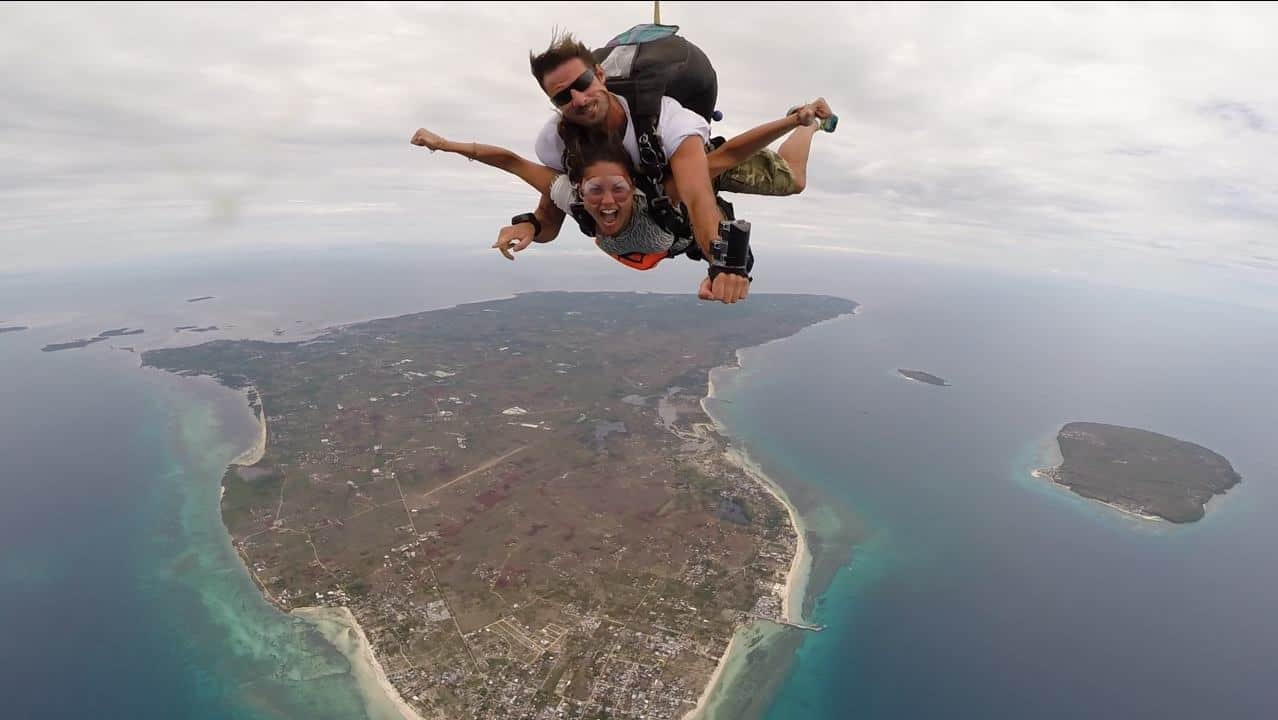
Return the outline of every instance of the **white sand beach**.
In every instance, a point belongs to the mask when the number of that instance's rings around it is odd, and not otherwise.
[[[256,464],[261,461],[264,456],[267,442],[267,428],[266,411],[261,394],[255,387],[251,386],[248,390],[256,394],[260,411],[258,420],[260,428],[258,438],[255,444],[231,462],[231,464],[248,467]]]
[[[739,709],[739,703],[735,701],[741,693],[749,694],[754,688],[734,686],[735,678],[750,671],[751,655],[759,648],[768,646],[778,635],[788,631],[783,626],[767,621],[760,620],[748,624],[735,633],[694,708],[683,715],[680,720],[734,720]]]
[[[741,632],[736,632],[732,637],[727,648],[717,664],[714,672],[705,686],[696,706],[683,715],[682,720],[695,720],[704,712],[713,693],[718,685],[736,646],[740,641]]]
[[[1058,481],[1060,466],[1033,469],[1030,473],[1032,477],[1039,479],[1046,479],[1054,487],[1075,497],[1090,501],[1117,511],[1131,517],[1150,522],[1168,522],[1163,518],[1158,516],[1140,512],[1120,505],[1095,498],[1090,498],[1076,493],[1067,485]]]
[[[806,536],[806,529],[797,511],[786,495],[783,489],[767,476],[756,462],[752,460],[744,450],[729,448],[726,452],[727,459],[765,487],[786,509],[797,537],[796,552],[788,573],[782,600],[781,618],[791,622],[803,622],[802,613],[803,601],[811,565],[811,558],[808,548]]]
[[[806,538],[806,530],[796,509],[782,488],[772,480],[744,450],[729,447],[725,452],[724,458],[760,484],[786,508],[797,537],[796,552],[791,564],[783,592],[781,618],[791,622],[802,622],[802,607],[811,564]],[[744,662],[734,662],[734,651],[739,651],[746,635],[753,631],[758,635],[762,623],[756,622],[739,629],[733,635],[714,672],[704,688],[696,706],[685,714],[681,720],[698,720],[708,711],[721,686],[728,687],[736,673],[744,666]],[[714,370],[709,375],[707,393],[700,403],[703,411],[711,420],[716,431],[726,437],[731,437],[726,427],[706,406],[706,401],[715,397]],[[737,365],[735,369],[741,367],[739,350],[736,354]]]
[[[400,695],[386,676],[361,626],[347,607],[306,607],[293,609],[290,614],[307,620],[348,659],[351,666],[351,673],[359,687],[370,720],[424,720]],[[254,445],[233,460],[231,464],[248,467],[257,464],[264,457],[267,441],[267,428],[266,411],[261,394],[254,386],[247,390],[256,393],[259,406],[259,432]],[[237,548],[237,553],[246,571],[257,580],[255,575],[242,553]],[[269,591],[258,581],[258,588],[273,602]]]
[[[767,489],[786,509],[797,538],[797,547],[787,578],[782,605],[782,619],[793,622],[802,622],[802,606],[812,559],[808,549],[806,536],[807,531],[798,512],[782,488],[770,478],[745,450],[730,447],[725,453],[725,458]],[[712,370],[709,377],[707,393],[701,402],[702,409],[711,420],[716,430],[726,437],[731,437],[726,427],[706,406],[706,400],[716,397]],[[736,353],[737,367],[740,368],[740,350]]]
[[[383,668],[377,660],[362,628],[347,607],[308,607],[294,609],[291,614],[305,619],[314,624],[319,630],[350,662],[352,675],[361,691],[370,720],[424,720],[399,694],[386,676]]]

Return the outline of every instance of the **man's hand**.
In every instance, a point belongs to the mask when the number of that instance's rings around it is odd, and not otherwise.
[[[518,252],[524,250],[533,242],[535,229],[532,223],[525,222],[504,227],[499,232],[499,237],[492,247],[497,249],[508,259],[513,261],[514,257],[510,251]]]
[[[794,108],[790,112],[798,116],[798,121],[801,126],[809,126],[817,121],[826,119],[835,115],[826,100],[822,97],[818,97],[817,99],[805,105]]]
[[[706,300],[716,300],[729,304],[734,303],[747,297],[750,283],[746,277],[729,273],[719,273],[712,282],[709,277],[703,279],[700,284],[698,294],[699,299]]]

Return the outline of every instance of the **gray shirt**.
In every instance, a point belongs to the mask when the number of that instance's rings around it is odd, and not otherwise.
[[[664,253],[673,249],[677,252],[686,249],[691,242],[690,238],[676,239],[674,235],[660,227],[649,214],[647,197],[637,189],[634,195],[635,208],[630,221],[622,231],[614,236],[599,234],[596,239],[597,245],[610,255],[621,255],[631,253]]]

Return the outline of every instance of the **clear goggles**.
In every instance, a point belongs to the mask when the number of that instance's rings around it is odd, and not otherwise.
[[[623,197],[629,194],[633,189],[629,179],[623,176],[615,175],[611,176],[599,176],[583,181],[580,186],[580,193],[584,199],[595,200],[601,200],[606,194],[610,194],[614,197]]]

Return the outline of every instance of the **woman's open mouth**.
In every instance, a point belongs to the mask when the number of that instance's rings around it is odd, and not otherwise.
[[[619,213],[619,209],[616,208],[607,210],[600,210],[601,220],[601,227],[606,230],[612,230],[616,228],[618,224]]]

